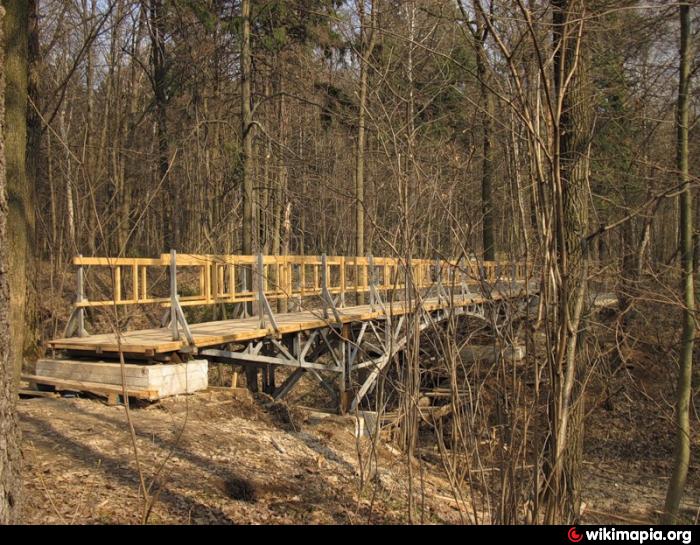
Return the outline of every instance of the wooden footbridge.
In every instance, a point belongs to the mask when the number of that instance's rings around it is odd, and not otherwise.
[[[77,267],[77,297],[64,336],[48,342],[54,358],[67,362],[118,360],[121,353],[129,364],[155,364],[184,363],[194,358],[245,366],[250,386],[257,390],[257,374],[262,369],[262,388],[276,398],[284,397],[305,373],[313,377],[334,397],[341,411],[355,408],[372,388],[383,369],[406,346],[409,321],[411,332],[423,330],[452,316],[471,316],[496,324],[505,309],[520,305],[534,293],[527,280],[533,276],[526,263],[503,263],[472,260],[404,259],[383,257],[194,255],[172,252],[156,258],[76,257],[73,264]],[[159,327],[119,331],[116,326],[104,327],[112,332],[89,334],[87,328],[88,317],[101,311],[103,325],[120,323],[146,305],[164,310]],[[289,369],[280,385],[275,384],[275,369],[281,366]],[[215,308],[219,319],[212,319]]]

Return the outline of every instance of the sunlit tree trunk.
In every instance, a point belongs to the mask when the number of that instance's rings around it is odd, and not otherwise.
[[[40,163],[43,159],[41,147],[41,122],[39,114],[40,102],[40,42],[38,22],[37,0],[28,0],[28,92],[29,102],[27,116],[27,129],[28,133],[26,154],[28,193],[33,210],[30,219],[29,248],[35,248],[27,255],[27,262],[30,270],[36,270],[39,245],[40,241],[36,231],[36,193],[38,185],[38,175]],[[40,342],[38,329],[37,294],[37,276],[29,274],[27,279],[28,283],[26,313],[27,311],[27,335],[25,341],[25,351],[35,353]]]
[[[365,206],[364,199],[365,185],[364,181],[365,165],[365,145],[366,115],[368,88],[369,62],[376,42],[376,33],[375,29],[377,13],[377,0],[372,1],[370,20],[370,25],[367,25],[364,0],[360,0],[357,5],[360,17],[360,72],[357,139],[355,165],[355,177],[356,217],[355,221],[356,225],[356,255],[361,256],[365,255]]]
[[[250,0],[241,0],[241,15],[243,27],[241,41],[241,64],[240,68],[241,86],[241,119],[243,178],[243,217],[242,254],[250,255],[258,251],[257,244],[258,226],[256,208],[256,197],[254,183],[254,154],[253,143],[254,133],[251,80],[252,74],[251,41]],[[257,380],[258,372],[256,367],[250,365],[245,367],[248,388],[253,391],[257,391],[258,387]],[[248,289],[252,289],[252,276],[251,271],[246,271],[245,280]],[[252,312],[252,304],[247,304],[248,312]]]
[[[17,16],[17,4],[22,2],[5,2],[5,6],[0,6],[0,525],[16,522],[19,509],[20,491],[20,464],[19,431],[16,420],[15,407],[16,393],[13,386],[17,383],[14,379],[15,369],[10,356],[12,351],[8,318],[10,308],[9,283],[9,256],[12,248],[8,245],[7,222],[9,211],[6,188],[6,168],[4,143],[7,132],[7,125],[5,119],[5,87],[4,24],[5,8],[13,18]]]
[[[479,81],[482,130],[482,162],[481,185],[482,209],[482,234],[483,260],[495,260],[495,245],[493,199],[493,176],[492,131],[493,103],[492,94],[488,86],[488,61],[485,42],[488,35],[485,24],[480,24],[474,34],[476,45],[476,57],[477,77]]]
[[[679,219],[682,290],[684,306],[682,314],[682,333],[677,390],[675,422],[676,422],[676,439],[673,472],[668,486],[663,519],[665,524],[677,523],[680,503],[686,483],[690,456],[690,406],[693,350],[696,323],[694,317],[695,307],[693,269],[693,240],[692,195],[689,185],[688,145],[689,129],[689,97],[691,37],[691,22],[689,4],[680,5],[680,54],[679,85],[676,116],[677,140],[677,167],[683,188],[679,198],[680,215]]]
[[[250,0],[241,0],[241,15],[243,25],[241,47],[241,102],[242,124],[243,172],[243,231],[242,252],[246,255],[252,254],[255,246],[254,237],[257,232],[255,207],[254,176],[254,168],[253,145],[254,132],[251,83],[252,72],[251,45]]]
[[[163,183],[167,190],[167,203],[164,210],[166,216],[164,223],[165,233],[163,250],[167,251],[178,248],[180,240],[179,232],[181,220],[178,198],[179,193],[177,180],[169,174],[169,149],[167,115],[168,98],[167,93],[167,65],[165,47],[165,12],[163,0],[150,0],[149,25],[151,40],[151,47],[152,79],[155,103],[158,146],[159,183]]]
[[[5,22],[6,53],[5,68],[6,87],[5,98],[5,117],[6,123],[5,148],[8,203],[9,207],[8,224],[8,273],[11,290],[10,309],[10,337],[12,345],[11,356],[14,368],[19,372],[22,362],[27,325],[26,316],[28,259],[31,253],[34,225],[34,205],[26,170],[28,71],[28,40],[29,6],[25,0],[6,0],[4,4],[6,11]]]
[[[553,70],[557,125],[554,131],[554,153],[552,174],[553,233],[559,274],[557,299],[558,303],[556,327],[552,334],[552,344],[556,347],[551,373],[553,392],[550,421],[552,434],[548,479],[550,486],[545,515],[545,523],[570,523],[576,521],[580,513],[580,470],[583,434],[583,402],[580,385],[582,372],[580,358],[581,317],[586,293],[588,250],[586,240],[587,216],[587,187],[589,123],[586,100],[584,59],[580,52],[581,28],[584,18],[584,3],[578,0],[553,0],[553,36],[555,49]]]

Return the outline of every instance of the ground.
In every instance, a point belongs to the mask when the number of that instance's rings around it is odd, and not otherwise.
[[[131,410],[147,486],[165,461],[165,468],[159,475],[163,486],[148,521],[156,523],[395,523],[405,519],[402,488],[403,458],[398,451],[383,450],[377,498],[372,502],[371,491],[358,497],[357,455],[354,425],[347,417],[301,414],[288,419],[246,395],[209,391]],[[95,399],[61,398],[38,398],[19,401],[24,445],[25,500],[23,521],[27,523],[139,523],[142,519],[143,504],[139,491],[139,480],[123,406],[110,407]],[[426,483],[431,522],[460,522],[446,483],[433,475]],[[177,440],[186,417],[187,421],[183,435]]]
[[[403,523],[407,521],[407,458],[393,445],[381,442],[378,451],[379,469],[374,478],[358,470],[358,446],[353,419],[295,408],[297,404],[320,408],[330,406],[323,390],[310,380],[303,394],[292,399],[294,405],[273,404],[262,395],[255,398],[243,390],[219,389],[132,407],[131,413],[144,479],[156,499],[147,521],[157,523]],[[677,367],[678,326],[672,313],[661,314],[651,303],[628,324],[632,334],[620,342],[618,314],[601,315],[597,327],[598,350],[588,386],[582,483],[583,522],[592,524],[659,523],[671,468],[674,435],[672,418]],[[21,398],[18,408],[23,434],[25,498],[22,520],[27,523],[140,523],[143,519],[143,503],[124,406],[108,406],[99,398]],[[472,523],[472,508],[456,501],[438,456],[421,451],[421,471],[412,472],[423,477],[425,505],[424,523]],[[696,410],[692,411],[691,463],[682,508],[683,522],[700,522],[700,469],[697,456],[700,445]],[[210,384],[230,384],[230,369],[226,366],[210,366]],[[369,444],[365,438],[359,442],[362,464],[367,464]],[[523,384],[531,384],[531,369],[518,369]],[[694,402],[700,385],[700,368],[696,367]],[[700,343],[696,343],[695,361],[700,361]]]
[[[588,505],[590,522],[641,524],[658,523],[662,514],[666,491],[672,468],[674,437],[674,426],[671,418],[675,378],[674,374],[662,374],[663,361],[637,362],[628,365],[609,380],[615,402],[610,404],[602,403],[593,409],[587,421],[584,455],[584,500]],[[700,520],[700,470],[697,457],[700,441],[696,431],[692,438],[690,467],[681,513],[684,522],[697,524]]]
[[[130,409],[146,485],[151,485],[155,474],[162,485],[148,520],[153,523],[406,523],[406,458],[389,444],[380,446],[380,472],[360,495],[357,446],[353,419],[288,407],[239,391],[213,390]],[[22,521],[29,523],[139,523],[143,516],[143,505],[125,410],[122,406],[108,406],[99,399],[63,398],[22,399],[19,404],[24,446],[25,501]],[[658,436],[656,426],[640,417],[636,423],[630,406],[622,404],[591,420],[584,466],[584,523],[658,523],[670,467],[670,436]],[[424,462],[426,510],[425,523],[470,522],[466,509],[462,514],[438,466]],[[700,503],[699,469],[692,464],[684,506],[685,517],[695,517]],[[367,439],[360,441],[366,459]]]

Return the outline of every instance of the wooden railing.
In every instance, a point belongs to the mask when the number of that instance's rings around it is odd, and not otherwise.
[[[174,263],[171,254],[163,254],[158,258],[96,257],[75,257],[72,263],[78,267],[78,295],[75,307],[101,307],[117,305],[150,304],[171,305],[171,294],[156,295],[151,292],[148,269],[161,269],[161,278],[167,278],[168,269],[175,270],[178,277],[193,273],[198,282],[196,293],[190,293],[191,289],[179,294],[180,303],[184,306],[257,301],[260,286],[268,300],[293,299],[322,295],[325,288],[331,294],[340,296],[340,302],[344,304],[346,295],[370,292],[372,280],[376,290],[383,293],[405,289],[405,260],[385,257],[307,256],[278,256],[210,255],[176,254]],[[469,260],[454,261],[442,260],[412,259],[412,287],[421,290],[441,283],[447,290],[451,284],[459,287],[461,283],[473,284],[482,281],[493,283],[497,281],[522,281],[525,277],[525,264]],[[108,267],[111,273],[111,289],[103,289],[103,294],[91,292],[90,297],[86,294],[84,274],[88,267]]]
[[[174,339],[179,339],[181,327],[190,344],[194,344],[182,307],[186,306],[254,302],[261,327],[267,327],[268,321],[278,330],[270,301],[283,300],[287,305],[293,300],[301,310],[301,298],[319,297],[324,318],[332,314],[340,322],[338,309],[346,305],[346,298],[354,294],[356,305],[368,293],[370,308],[381,307],[405,293],[406,277],[411,279],[410,289],[428,296],[433,289],[435,296],[446,298],[450,291],[464,296],[469,293],[469,284],[524,281],[527,269],[523,263],[478,262],[474,260],[439,260],[413,259],[408,263],[402,259],[385,257],[230,255],[208,255],[178,254],[172,251],[157,258],[94,257],[75,257],[73,263],[78,267],[77,294],[74,308],[66,328],[65,336],[85,336],[85,308],[92,307],[156,304],[168,307],[169,322]],[[97,267],[108,272],[101,282],[86,281],[86,270]],[[242,314],[249,315],[244,306]]]

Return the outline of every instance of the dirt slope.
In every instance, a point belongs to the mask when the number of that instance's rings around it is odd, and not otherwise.
[[[353,424],[349,419],[332,416],[322,418],[282,415],[245,395],[234,397],[229,393],[214,391],[171,400],[131,411],[138,438],[140,459],[147,483],[151,482],[157,467],[168,457],[162,477],[163,489],[148,521],[158,523],[394,523],[405,519],[403,461],[399,454],[383,450],[376,497],[372,500],[372,486],[367,487],[367,493],[358,498],[357,458]],[[110,407],[95,399],[61,398],[20,400],[19,407],[23,432],[25,485],[24,522],[33,523],[140,523],[142,510],[136,466],[123,407]],[[460,518],[444,482],[431,474],[426,485],[430,522],[460,522]],[[187,417],[185,430],[176,441]]]

